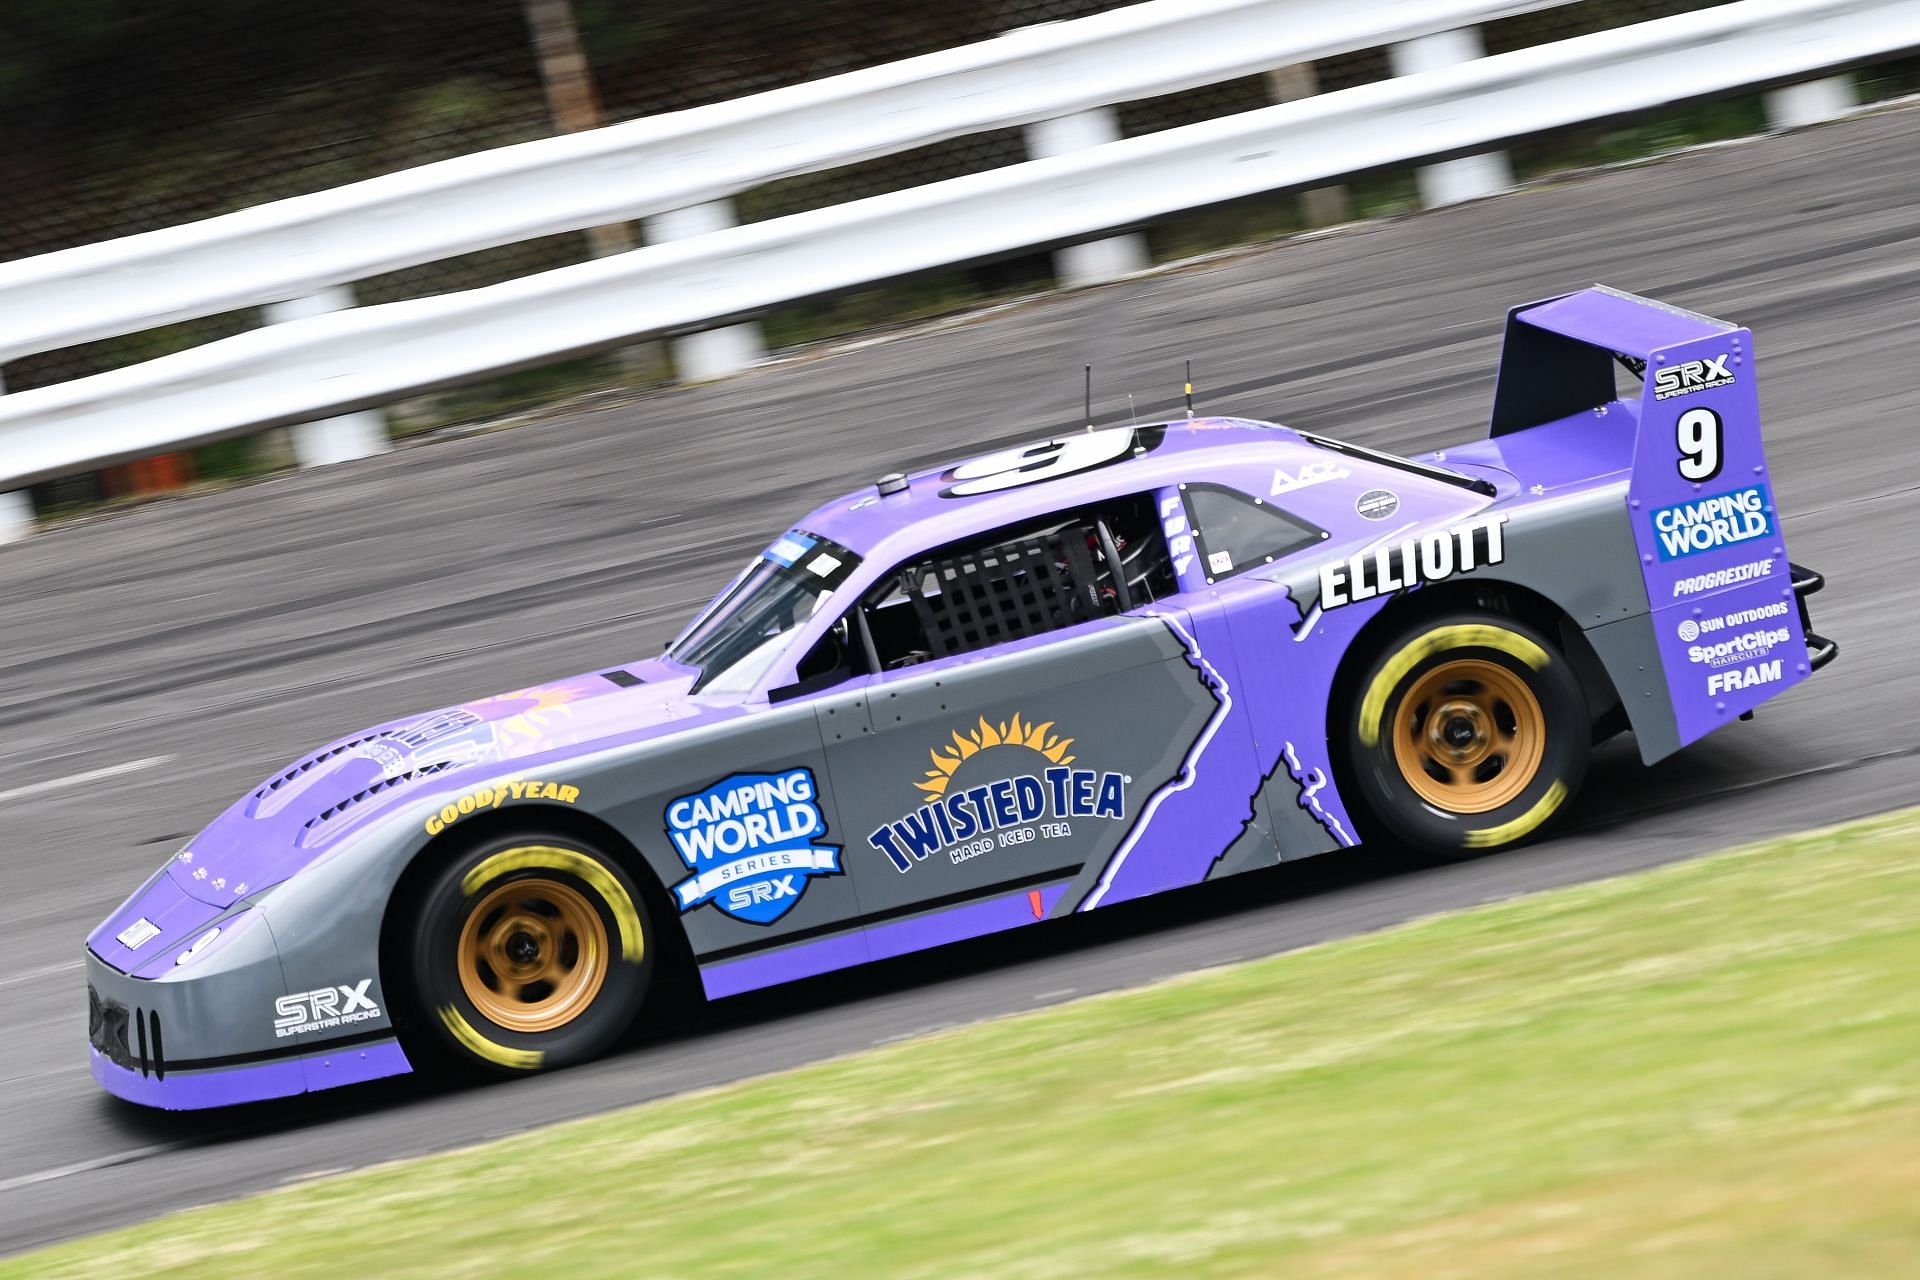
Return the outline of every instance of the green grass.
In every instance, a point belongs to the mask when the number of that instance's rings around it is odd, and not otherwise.
[[[1904,1275],[1920,1251],[1920,869],[1920,813],[1908,812],[1613,880],[1417,922],[1389,931],[990,1023],[448,1154],[300,1185],[0,1263],[0,1275],[181,1277],[495,1274],[889,1276],[1267,1275],[1527,1277]],[[502,1118],[513,1116],[511,1088],[497,1094]]]
[[[1767,129],[1764,94],[1748,94],[1644,114],[1624,124],[1572,127],[1516,144],[1509,152],[1516,179],[1525,182],[1569,170],[1660,156],[1686,147],[1753,136]]]

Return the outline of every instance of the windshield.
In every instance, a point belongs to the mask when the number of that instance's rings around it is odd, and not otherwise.
[[[809,619],[856,568],[860,558],[835,542],[796,529],[784,535],[752,562],[723,595],[668,651],[672,658],[702,671],[694,690],[742,691],[752,686],[784,648],[787,637]]]

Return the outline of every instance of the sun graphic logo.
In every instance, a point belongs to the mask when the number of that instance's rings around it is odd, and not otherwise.
[[[1075,768],[1074,739],[1054,732],[1053,721],[1038,722],[1017,712],[998,724],[981,717],[972,729],[950,731],[950,740],[930,749],[931,768],[914,786],[924,798],[917,809],[872,831],[867,842],[903,874],[935,854],[945,854],[956,865],[992,851],[1072,836],[1070,818],[1124,820],[1127,811],[1126,788],[1131,779],[1120,772]]]
[[[928,771],[924,781],[913,784],[928,796],[944,796],[953,777],[963,764],[983,752],[999,747],[1023,747],[1038,753],[1055,765],[1069,765],[1077,758],[1067,753],[1075,740],[1051,734],[1054,721],[1035,724],[1024,722],[1016,711],[1010,719],[996,726],[982,717],[975,728],[964,734],[957,730],[951,732],[951,744],[933,748],[930,753],[934,768]]]
[[[573,716],[573,703],[589,696],[589,690],[579,681],[565,681],[497,694],[466,705],[490,722],[488,728],[502,756],[521,754],[547,745],[549,736],[560,722]]]

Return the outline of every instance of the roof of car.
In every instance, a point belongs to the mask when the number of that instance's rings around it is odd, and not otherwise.
[[[981,493],[955,493],[957,469],[1004,451],[995,450],[908,475],[905,488],[882,496],[875,483],[825,504],[798,522],[797,527],[831,539],[864,556],[901,549],[906,544],[933,546],[989,529],[1112,497],[1202,478],[1220,468],[1300,468],[1335,456],[1288,428],[1249,419],[1214,417],[1104,429],[1132,433],[1143,448],[1129,448],[1119,459],[1048,478]],[[1356,473],[1388,470],[1360,459],[1339,457],[1340,465]]]

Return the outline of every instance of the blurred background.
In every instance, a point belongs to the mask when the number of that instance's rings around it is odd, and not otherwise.
[[[1163,0],[1165,57],[1233,64],[1232,75],[1159,75],[1162,48],[1077,68],[1112,91],[1052,117],[1001,99],[1048,96],[1067,78],[1042,67],[940,140],[861,151],[890,116],[855,102],[807,165],[780,165],[755,118],[730,138],[749,181],[696,191],[700,226],[657,197],[699,163],[636,165],[610,226],[546,210],[540,233],[396,250],[378,272],[282,271],[326,239],[298,225],[251,257],[227,227],[193,258],[197,224],[451,161],[496,165],[501,147],[588,144],[668,117],[950,51],[1123,18],[1119,4],[1010,1],[340,0],[325,6],[234,0],[4,0],[0,12],[0,629],[0,930],[23,960],[0,974],[0,1254],[337,1169],[464,1144],[968,1023],[1920,802],[1920,731],[1887,711],[1920,699],[1907,638],[1917,629],[1913,348],[1920,328],[1920,0]],[[352,727],[653,652],[793,515],[883,473],[1080,426],[1082,363],[1095,363],[1100,420],[1178,413],[1181,362],[1192,357],[1202,412],[1242,413],[1409,454],[1482,434],[1506,307],[1601,280],[1754,328],[1769,451],[1795,558],[1830,575],[1817,615],[1847,651],[1820,679],[1651,773],[1630,741],[1603,748],[1563,836],[1494,860],[1412,872],[1362,856],[1160,916],[885,972],[709,1012],[684,1040],[501,1092],[414,1092],[179,1125],[109,1109],[85,1070],[79,940],[153,865],[269,770]],[[1560,1157],[1611,1174],[1663,1143],[1753,1126],[1726,1166],[1777,1181],[1738,1200],[1739,1261],[1692,1274],[1858,1274],[1858,1251],[1795,1269],[1770,1253],[1818,1185],[1836,1215],[1885,1210],[1884,1275],[1910,1270],[1919,1105],[1905,1156],[1782,1165],[1772,1151],[1786,1122],[1820,1133],[1840,1110],[1912,1099],[1914,906],[1911,820],[1834,875],[1824,836],[1788,868],[1847,891],[1818,914],[1834,963],[1781,976],[1779,943],[1810,937],[1809,890],[1687,879],[1650,933],[1576,921],[1593,996],[1557,1058],[1507,1039],[1463,1037],[1454,1058],[1407,1052],[1405,1076],[1347,1075],[1360,1142],[1316,1093],[1248,1076],[1240,1115],[1269,1117],[1233,1228],[1265,1220],[1278,1200],[1258,1178],[1302,1177],[1300,1242],[1346,1212],[1312,1160],[1274,1160],[1311,1127],[1369,1197],[1411,1110],[1450,1114],[1407,1198],[1419,1213],[1461,1204],[1463,1168],[1535,1174]],[[1159,169],[1128,169],[1105,196],[1158,187],[1160,208],[1056,234],[992,208],[1004,243],[873,276],[797,234],[783,270],[843,268],[841,281],[678,324],[613,327],[666,292],[660,242],[736,245],[727,224],[820,226],[847,203],[1121,145],[1136,152],[1279,103],[1299,103],[1287,129],[1178,172],[1183,183],[1239,166],[1245,190],[1192,199]],[[404,380],[413,352],[460,347],[467,291],[615,267],[642,262],[616,289],[520,294],[471,368],[304,414],[275,404],[363,373],[321,340],[395,302],[442,313],[349,353]],[[430,239],[556,193],[523,186],[484,203],[445,195],[332,219],[334,243],[377,252],[405,221]],[[1485,941],[1539,988],[1488,1033],[1565,1027],[1567,939],[1516,951],[1502,916]],[[1481,57],[1561,58],[1574,40],[1615,49],[1580,78],[1515,74],[1528,111],[1490,112],[1470,85]],[[1209,1080],[1225,1060],[1297,1051],[1289,1023],[1249,1056],[1234,993],[1220,1040],[1142,1037],[1171,1077]],[[1438,1009],[1411,963],[1381,970],[1404,1007],[1336,1010],[1331,1042],[1350,1047]],[[1685,1167],[1617,1210],[1619,1247],[1645,1262],[1649,1222],[1716,1182]],[[1054,1099],[1008,1113],[1009,1082],[958,1099],[963,1132],[1059,1133]],[[1078,1151],[1130,1194],[1196,1124],[1115,1122],[1143,1146],[1123,1161]],[[1314,48],[1271,65],[1180,35],[1239,9],[1256,15],[1261,48]],[[958,1206],[1022,1183],[925,1149]],[[210,1259],[131,1236],[120,1267],[202,1269]],[[1443,935],[1440,989],[1483,994],[1487,975]],[[1045,1224],[982,1216],[995,1247],[1024,1252]],[[1671,999],[1663,1016],[1628,1019],[1627,969]],[[619,1206],[573,1237],[598,1250],[637,1197],[603,1179]],[[451,1237],[426,1216],[408,1224],[430,1274]],[[1421,129],[1477,119],[1482,139],[1427,149]],[[761,264],[714,250],[713,290]],[[309,1251],[318,1275],[345,1270],[331,1235]],[[698,1199],[708,1186],[668,1161],[653,1172]],[[836,1139],[887,1155],[887,1133],[847,1127]],[[1891,959],[1853,945],[1871,915],[1892,949]],[[580,314],[606,322],[587,339],[548,340]],[[1723,25],[1657,45],[1653,23]],[[251,382],[177,372],[229,359]],[[1318,147],[1312,181],[1271,176]],[[884,1175],[832,1201],[858,1208]]]
[[[658,0],[480,0],[454,7],[425,0],[348,0],[321,7],[212,0],[185,8],[117,0],[12,0],[0,23],[0,263],[179,224],[509,144],[705,105],[1121,7],[1115,0],[961,0],[933,5],[870,0]],[[1060,280],[1051,254],[1028,253],[772,310],[760,319],[765,350],[774,350],[1051,288]],[[1165,219],[1136,242],[1152,262],[1421,206],[1414,167],[1368,173],[1332,190],[1280,193]],[[749,223],[1017,163],[1035,152],[1031,129],[999,128],[738,192],[731,216]],[[1508,149],[1515,179],[1757,132],[1769,122],[1763,93],[1750,91],[1629,121],[1551,130]],[[513,411],[597,387],[662,385],[675,375],[670,349],[647,344],[619,353],[573,359],[394,405],[385,428],[398,436]],[[1383,46],[1116,106],[1110,119],[1120,137],[1132,137],[1393,76],[1392,50]],[[294,462],[284,431],[220,441],[151,459],[42,479],[29,490],[42,518],[192,481],[263,475]],[[352,299],[363,306],[488,285],[644,243],[648,232],[637,223],[523,241],[351,282]],[[260,326],[263,309],[252,307],[4,360],[0,382],[9,393],[32,390],[154,358]],[[1484,51],[1496,54],[1711,6],[1714,0],[1587,0],[1494,18],[1476,27]],[[1920,59],[1894,56],[1858,72],[1857,98],[1873,102],[1920,86]]]

